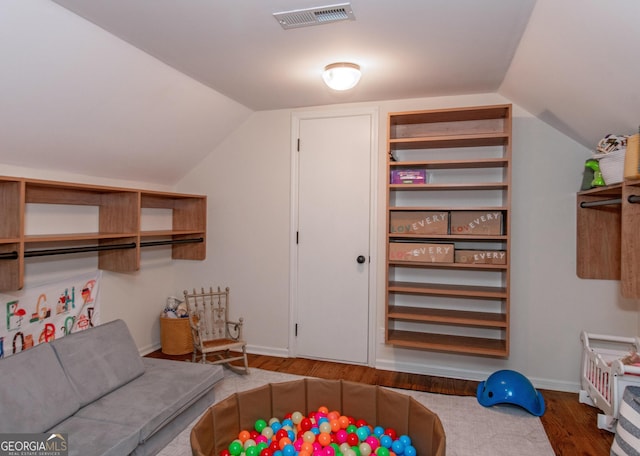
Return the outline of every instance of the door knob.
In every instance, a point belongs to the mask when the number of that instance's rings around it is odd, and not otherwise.
[[[360,254],[357,258],[357,263],[361,264],[365,263],[366,259],[365,256],[361,255]]]

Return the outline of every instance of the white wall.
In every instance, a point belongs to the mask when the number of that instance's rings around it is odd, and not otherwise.
[[[516,369],[528,376],[540,387],[570,391],[578,389],[581,346],[579,336],[581,330],[622,335],[635,335],[638,330],[637,302],[621,299],[617,281],[579,280],[575,273],[575,194],[581,184],[583,163],[591,152],[515,105],[513,124],[512,264],[511,331],[511,357],[507,360],[394,348],[384,345],[381,329],[384,325],[384,225],[385,189],[380,185],[378,196],[378,230],[380,234],[377,269],[378,283],[376,358],[371,362],[378,368],[481,380],[499,368]],[[188,287],[206,285],[226,285],[231,286],[235,313],[246,317],[246,335],[252,352],[281,355],[288,354],[289,309],[289,262],[290,148],[291,110],[257,112],[179,184],[179,190],[209,194],[209,222],[208,255],[205,264],[181,263],[176,266],[176,282]],[[505,103],[510,101],[496,94],[388,101],[356,105],[378,107],[380,114],[379,182],[385,182],[386,114],[395,111]],[[339,106],[312,108],[336,110]]]

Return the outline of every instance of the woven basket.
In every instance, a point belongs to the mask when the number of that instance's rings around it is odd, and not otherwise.
[[[626,148],[621,148],[617,150],[606,154],[597,154],[593,156],[599,158],[599,163],[601,172],[606,185],[618,183],[623,181],[624,167]]]
[[[161,352],[168,355],[181,355],[193,352],[193,342],[188,318],[168,318],[160,316]]]

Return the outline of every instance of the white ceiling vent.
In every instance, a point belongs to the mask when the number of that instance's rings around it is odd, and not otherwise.
[[[318,25],[334,22],[348,20],[355,20],[355,18],[350,3],[339,4],[312,8],[296,10],[274,13],[273,15],[284,29],[288,29]]]

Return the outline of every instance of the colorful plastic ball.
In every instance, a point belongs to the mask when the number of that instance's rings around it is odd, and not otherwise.
[[[407,435],[402,435],[397,439],[399,440],[406,446],[404,447],[411,445],[412,442],[410,437]]]
[[[361,453],[358,445],[354,446],[352,446],[351,449],[355,454],[357,456],[361,456]]]
[[[273,456],[283,456],[283,454],[281,450],[278,450],[273,452]]]
[[[311,453],[310,452],[301,450],[298,454],[298,456],[311,456]]]
[[[346,443],[348,434],[344,429],[340,429],[336,434],[337,443],[340,444]]]
[[[250,438],[251,439],[247,439],[243,444],[243,446],[245,450],[250,447],[252,446],[256,446],[256,443],[254,439]]]
[[[317,426],[313,426],[310,431],[316,435],[320,434],[320,431],[318,427]]]
[[[299,424],[300,424],[300,429],[304,431],[310,431],[313,426],[313,425],[310,419],[305,417],[306,418],[302,418]]]
[[[273,456],[273,451],[269,448],[265,448],[260,451],[259,456]]]
[[[380,443],[378,439],[374,436],[368,436],[365,441],[370,447],[372,451],[375,451],[380,445]]]
[[[379,456],[390,456],[390,454],[389,449],[383,446],[380,446],[376,451],[376,455]]]
[[[292,430],[288,430],[287,433],[287,437],[292,441],[294,441],[296,438],[295,432]]]
[[[258,445],[262,443],[266,443],[269,439],[270,440],[273,435],[273,433],[271,429],[267,427],[266,426],[263,430],[263,432],[267,429],[269,429],[271,432],[271,436],[266,436],[268,435],[262,434],[260,435],[255,438],[256,445]]]
[[[349,421],[347,417],[343,415],[339,417],[338,420],[340,424],[341,429],[346,429],[349,425]]]
[[[282,452],[283,456],[293,456],[296,454],[296,450],[292,444],[287,444],[282,448]]]
[[[263,419],[257,419],[254,425],[254,429],[259,433],[261,433],[264,428],[267,427],[267,422]]]
[[[303,433],[303,440],[306,442],[312,443],[314,442],[316,438],[315,434],[311,431],[310,430]]]
[[[336,419],[336,420],[340,417],[340,413],[339,412],[334,410],[335,411],[330,411],[327,415],[327,417],[330,421]]]
[[[301,450],[302,444],[305,442],[301,439],[303,438],[299,438],[294,441],[293,440],[293,445],[295,449],[295,450],[299,452]]]
[[[397,439],[397,435],[396,431],[392,428],[387,428],[384,433],[389,436],[390,436],[392,440],[396,440]]]
[[[346,429],[347,432],[350,433],[356,433],[356,432],[358,428],[353,424],[349,424]]]
[[[254,428],[254,430],[250,430],[250,438],[255,440],[260,434],[261,433],[257,432]]]
[[[373,434],[378,437],[379,437],[384,434],[384,428],[381,426],[375,426],[373,430]]]
[[[280,448],[278,440],[273,439],[269,444],[269,447],[272,451],[274,453],[279,450],[280,450]]]
[[[331,442],[331,438],[330,431],[328,432],[323,432],[318,435],[317,438],[318,443],[324,447],[328,446]]]
[[[368,423],[363,419],[357,419],[355,425],[359,428],[364,426],[368,426]]]
[[[249,431],[245,430],[241,430],[238,435],[238,439],[243,443],[250,438],[250,434]]]
[[[261,442],[257,444],[257,448],[258,448],[261,453],[263,451],[261,450],[268,448],[268,443],[266,442]]]
[[[224,449],[220,451],[219,456],[230,456],[231,454],[228,449]]]
[[[278,441],[280,450],[283,450],[285,446],[293,444],[292,443],[292,442],[288,437],[284,437]]]
[[[293,422],[291,418],[285,418],[282,422],[282,427],[284,427],[288,426],[292,427],[294,423]]]
[[[389,448],[392,446],[393,440],[389,435],[385,434],[384,434],[379,438],[380,444],[381,446],[388,449]]]
[[[244,450],[243,445],[240,441],[235,440],[229,444],[228,449],[229,453],[233,456],[237,456],[241,454]]]
[[[406,445],[404,449],[404,456],[416,456],[417,452],[415,448],[411,445]]]
[[[280,430],[276,432],[275,437],[276,440],[279,440],[285,437],[288,437],[288,433],[286,430],[282,429],[280,429]]]
[[[368,436],[369,436],[370,432],[369,428],[365,426],[361,426],[363,427],[360,427],[355,431],[358,436],[360,441],[365,441]]]
[[[354,433],[350,433],[347,435],[347,439],[346,441],[350,446],[354,446],[358,445],[359,441],[360,441],[358,435]]]
[[[302,413],[298,411],[294,412],[293,412],[291,416],[291,421],[292,419],[293,424],[299,424],[303,417]]]
[[[300,453],[305,452],[309,454],[312,454],[314,450],[313,445],[312,443],[308,442],[304,441],[306,442],[303,442],[300,451]]]
[[[335,450],[333,446],[330,445],[323,448],[323,455],[326,456],[335,456]]]
[[[279,421],[269,422],[269,426],[273,431],[274,433],[278,432],[282,427],[282,425]]]
[[[260,452],[257,446],[251,446],[247,448],[245,448],[245,455],[248,456],[258,456]]]
[[[357,456],[357,455],[353,448],[350,447],[345,451],[343,453],[344,456]]]
[[[404,452],[405,446],[399,439],[394,441],[393,441],[391,449],[397,454],[395,455],[402,455]]]
[[[325,422],[320,423],[319,428],[320,433],[328,433],[332,432],[332,428],[330,423],[327,421],[323,421]]]
[[[365,442],[361,442],[359,446],[360,454],[363,456],[369,456],[372,452],[372,448],[369,443]]]

